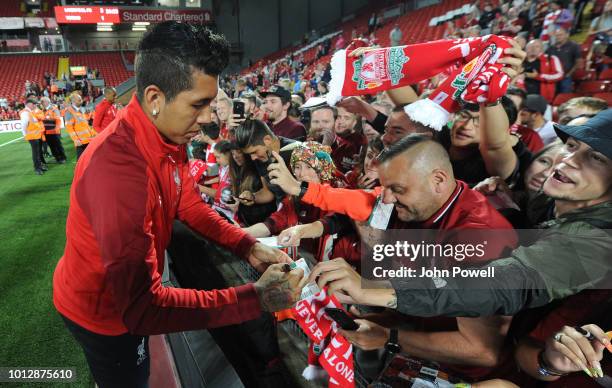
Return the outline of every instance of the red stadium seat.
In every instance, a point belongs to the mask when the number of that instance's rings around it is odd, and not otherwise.
[[[0,72],[0,96],[4,97],[21,96],[25,93],[25,80],[33,81],[42,86],[44,79],[44,72],[48,71],[56,75],[59,55],[55,54],[44,55],[28,54],[23,55],[8,55],[0,56],[0,68],[7,70]]]
[[[384,25],[376,30],[375,35],[380,46],[384,47],[389,45],[389,33],[397,23],[401,29],[404,43],[411,44],[433,40],[442,38],[444,31],[444,25],[430,27],[429,22],[433,17],[442,15],[448,11],[459,8],[470,3],[466,0],[448,0],[437,4],[412,11],[393,19],[386,20]],[[353,29],[367,37],[367,24],[372,10],[366,10],[356,17],[340,26],[345,40],[349,44]],[[302,45],[280,50],[259,60],[249,68],[244,70],[244,75],[251,72],[268,62],[273,62],[298,50]],[[312,73],[317,63],[328,63],[331,56],[326,56],[311,63],[303,72],[307,76]],[[304,59],[306,63],[314,60],[318,48],[314,47],[304,52]],[[332,55],[335,42],[333,39],[332,44]]]
[[[34,81],[43,87],[44,75],[46,71],[57,76],[57,69],[59,54],[25,54],[21,55],[0,55],[0,68],[8,70],[0,72],[0,97],[20,97],[25,93],[25,80]],[[87,66],[93,69],[99,69],[100,77],[104,79],[107,85],[116,86],[134,75],[125,69],[119,52],[98,53],[82,53],[69,55],[71,66]]]
[[[599,76],[599,80],[612,80],[612,68],[609,68],[602,71]]]
[[[100,73],[100,77],[104,79],[107,85],[115,86],[129,79],[133,74],[126,70],[119,52],[110,52],[108,53],[85,53],[71,54],[69,57],[71,66],[86,66],[92,69],[98,69]]]
[[[552,105],[556,107],[571,99],[576,97],[580,97],[580,94],[574,93],[559,93],[554,99]]]
[[[588,70],[581,68],[583,69],[578,69],[573,73],[572,78],[572,79],[576,81],[580,81],[595,80],[596,78],[596,72],[594,69]]]
[[[593,97],[598,98],[605,100],[608,104],[608,106],[612,106],[612,92],[610,93],[597,93],[593,95]]]
[[[593,94],[594,93],[602,93],[612,91],[610,87],[612,81],[606,80],[601,80],[597,81],[586,81],[580,82],[576,90],[579,93]]]

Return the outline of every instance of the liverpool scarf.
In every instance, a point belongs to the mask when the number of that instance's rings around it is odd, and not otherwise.
[[[406,112],[412,120],[419,122],[439,131],[447,123],[449,114],[459,109],[461,102],[479,103],[494,102],[504,94],[510,81],[509,77],[501,71],[502,65],[496,62],[503,54],[504,49],[512,46],[505,38],[492,35],[482,37],[454,40],[442,40],[412,45],[372,49],[367,51],[361,56],[349,57],[350,51],[364,45],[361,41],[355,41],[347,49],[336,52],[332,58],[332,78],[327,99],[328,105],[335,105],[342,97],[377,93],[382,91],[413,84],[443,72],[456,63],[460,65],[427,99],[419,100],[405,107]]]

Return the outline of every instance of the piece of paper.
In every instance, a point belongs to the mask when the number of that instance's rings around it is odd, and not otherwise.
[[[257,238],[258,242],[262,243],[264,245],[274,248],[281,248],[277,241],[277,236],[273,236],[269,237],[263,237]]]
[[[313,296],[320,292],[320,290],[316,283],[313,282],[308,284],[303,288],[301,293],[300,300],[312,297]],[[299,268],[304,271],[304,277],[307,278],[310,274],[310,269],[307,262],[304,258],[300,258],[300,259],[296,261],[291,264],[291,269]]]

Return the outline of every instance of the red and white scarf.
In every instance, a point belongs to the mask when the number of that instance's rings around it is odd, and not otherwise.
[[[292,311],[297,323],[308,337],[310,341],[308,357],[308,367],[304,370],[302,376],[308,380],[312,380],[325,377],[329,377],[329,387],[354,388],[354,380],[353,347],[338,331],[337,325],[325,312],[325,308],[343,308],[335,297],[327,295],[325,289],[311,298],[304,299],[298,302]]]
[[[511,79],[500,70],[504,67],[496,62],[503,56],[503,50],[512,46],[506,38],[493,35],[488,35],[483,37],[454,40],[441,40],[420,44],[373,49],[367,51],[360,57],[348,57],[349,53],[356,48],[365,46],[362,41],[354,41],[347,49],[336,52],[332,58],[332,78],[327,99],[328,105],[334,105],[343,97],[370,94],[413,84],[443,72],[456,63],[461,65],[444,80],[428,98],[420,100],[406,106],[405,111],[413,120],[429,126],[438,131],[448,122],[449,114],[459,109],[461,101],[476,103],[494,102],[504,95]]]

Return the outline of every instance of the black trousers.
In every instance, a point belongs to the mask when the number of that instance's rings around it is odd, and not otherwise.
[[[48,145],[54,158],[58,161],[66,160],[65,152],[61,143],[60,135],[56,134],[46,134],[46,142]]]
[[[150,370],[149,337],[126,334],[115,336],[107,336],[94,333],[78,325],[72,321],[62,316],[66,326],[82,348],[84,352],[89,368],[99,388],[147,388]]]
[[[41,139],[38,139],[34,140],[30,140],[28,141],[31,147],[33,164],[35,170],[41,170],[42,166],[45,162],[42,155],[42,141]]]
[[[88,145],[89,144],[83,144],[85,145],[77,146],[76,147],[76,155],[77,161]]]

